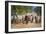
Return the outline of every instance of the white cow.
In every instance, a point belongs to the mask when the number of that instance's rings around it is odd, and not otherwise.
[[[38,20],[38,24],[41,20],[40,16],[36,16],[39,18],[37,18]]]
[[[17,21],[17,17],[15,16],[11,16],[11,21],[12,23],[16,23]]]
[[[20,15],[19,14],[17,20],[18,18],[18,22],[22,22],[22,16]]]
[[[11,16],[11,21],[13,18],[13,16]],[[16,15],[14,19],[17,19]]]

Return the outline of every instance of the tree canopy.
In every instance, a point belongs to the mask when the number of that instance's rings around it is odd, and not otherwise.
[[[11,13],[14,14],[20,15],[27,14],[25,13],[31,12],[32,8],[31,6],[22,6],[12,5],[11,8]]]
[[[41,16],[41,7],[36,7],[34,10],[37,14]]]

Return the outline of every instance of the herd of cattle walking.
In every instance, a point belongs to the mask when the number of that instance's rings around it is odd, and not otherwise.
[[[16,24],[20,23],[24,23],[23,24],[25,23],[28,24],[29,22],[32,23],[41,23],[41,16],[36,16],[30,15],[26,15],[24,16],[17,16],[19,17],[13,16],[11,18],[11,23],[18,23]]]

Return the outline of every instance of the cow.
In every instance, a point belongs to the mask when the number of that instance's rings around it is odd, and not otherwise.
[[[17,17],[15,16],[11,16],[11,21],[12,25],[14,23],[16,23]]]
[[[28,22],[29,20],[32,24],[33,20],[33,16],[32,15],[28,15]]]
[[[24,24],[25,19],[25,15],[23,15],[22,18],[22,23]]]
[[[40,23],[41,21],[41,17],[39,16],[35,16],[35,21],[36,23]]]
[[[25,18],[26,24],[30,21],[32,24],[33,20],[33,16],[31,15],[25,15]]]
[[[28,23],[28,19],[29,19],[27,15],[25,15],[25,17],[26,25]]]
[[[22,21],[22,16],[20,15],[18,15],[18,23],[21,23]]]
[[[38,23],[42,22],[41,21],[41,17],[39,15],[38,17]]]
[[[36,15],[35,17],[35,23],[39,22],[38,21],[38,17]]]

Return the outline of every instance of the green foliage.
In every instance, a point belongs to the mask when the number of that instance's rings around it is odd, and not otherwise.
[[[11,8],[12,13],[16,13],[15,14],[17,13],[17,15],[21,15],[26,14],[26,13],[31,12],[32,8],[33,7],[27,6],[22,6],[12,5]]]

